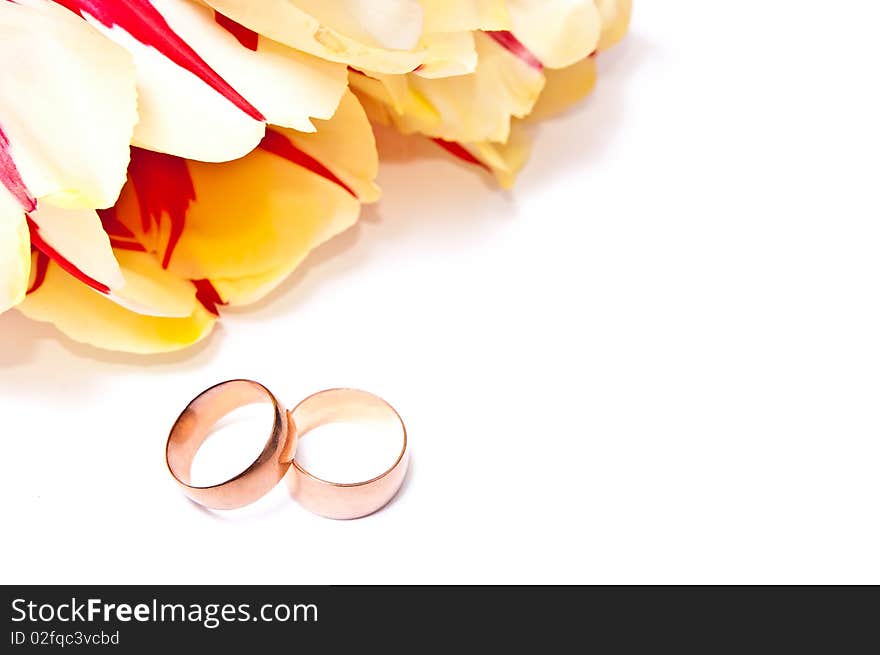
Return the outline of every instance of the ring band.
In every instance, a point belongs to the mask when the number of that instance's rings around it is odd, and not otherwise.
[[[292,496],[305,508],[319,515],[336,519],[354,519],[373,513],[388,503],[398,491],[405,477],[409,461],[406,430],[401,417],[386,401],[368,392],[352,389],[332,389],[316,393],[302,401],[290,412],[299,438],[320,425],[337,422],[369,423],[401,433],[402,445],[401,451],[391,467],[377,477],[359,483],[335,483],[318,478],[300,466],[294,457],[288,476],[288,483]]]
[[[189,403],[171,428],[166,447],[166,461],[169,471],[188,497],[199,504],[216,509],[232,509],[241,507],[257,500],[273,488],[287,473],[296,445],[297,434],[290,421],[288,413],[283,409],[274,395],[264,386],[254,381],[239,379],[221,383],[206,390]],[[201,487],[191,485],[191,466],[195,455],[217,421],[238,407],[263,402],[271,403],[274,413],[273,427],[265,446],[256,460],[241,473],[222,483]]]

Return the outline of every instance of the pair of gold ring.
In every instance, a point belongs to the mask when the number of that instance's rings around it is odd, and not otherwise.
[[[183,411],[171,429],[166,446],[166,461],[171,474],[188,497],[199,504],[216,509],[233,509],[245,506],[261,498],[286,476],[292,496],[303,506],[316,514],[335,519],[354,519],[373,513],[388,503],[398,491],[405,477],[409,459],[405,426],[397,412],[384,400],[370,393],[354,389],[330,389],[311,395],[291,410],[285,411],[273,393],[260,383],[249,380],[239,379],[220,383],[199,394]],[[295,457],[298,440],[320,425],[337,422],[366,423],[399,433],[402,443],[400,453],[390,468],[375,478],[358,483],[335,483],[316,477],[300,466]],[[274,413],[273,427],[263,450],[254,462],[239,474],[224,482],[208,486],[191,485],[191,468],[194,457],[218,421],[236,408],[255,403],[270,403]]]

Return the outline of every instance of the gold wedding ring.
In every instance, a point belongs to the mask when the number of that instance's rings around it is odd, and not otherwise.
[[[166,446],[166,460],[169,471],[187,496],[195,502],[214,509],[234,509],[250,504],[265,495],[287,474],[291,495],[306,509],[323,516],[338,519],[354,519],[371,514],[386,505],[398,491],[406,475],[409,459],[406,429],[400,416],[386,401],[368,392],[352,389],[330,389],[311,395],[290,411],[284,411],[274,394],[258,382],[240,379],[220,383],[199,394],[183,411],[171,429]],[[383,473],[371,479],[354,483],[340,483],[324,480],[311,474],[295,460],[297,441],[319,426],[337,422],[360,423],[392,431],[400,438],[401,449],[393,464]],[[234,409],[254,403],[270,403],[274,414],[272,429],[262,452],[244,471],[224,482],[206,487],[191,484],[190,471],[194,457],[218,421]]]

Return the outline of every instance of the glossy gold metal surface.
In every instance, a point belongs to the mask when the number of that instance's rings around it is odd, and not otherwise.
[[[296,447],[296,432],[290,424],[289,417],[273,394],[261,384],[248,380],[231,380],[211,387],[195,398],[183,411],[170,431],[166,447],[166,460],[169,471],[189,498],[205,506],[216,509],[232,509],[244,506],[260,498],[273,488],[287,473]],[[191,485],[191,466],[196,453],[208,437],[217,421],[236,408],[255,403],[270,403],[274,413],[273,427],[266,444],[258,458],[240,474],[224,482],[215,485],[200,487]]]

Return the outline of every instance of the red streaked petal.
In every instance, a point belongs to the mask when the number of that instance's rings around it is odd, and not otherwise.
[[[32,195],[23,181],[17,167],[14,162],[9,151],[9,140],[0,125],[0,182],[22,206],[25,212],[33,211],[36,207],[36,200]]]
[[[28,294],[32,293],[41,287],[45,280],[50,260],[48,256],[41,251],[36,251],[36,259],[34,271],[34,279],[27,291]]]
[[[80,281],[103,294],[108,295],[111,289],[106,285],[85,274],[75,265],[62,255],[45,241],[40,235],[38,226],[28,215],[27,222],[30,232],[31,243],[35,248],[54,261],[65,271]]]
[[[105,209],[96,211],[100,219],[105,232],[110,236],[126,239],[134,239],[136,238],[133,232],[118,219],[115,206]]]
[[[103,210],[98,210],[97,212],[105,232],[109,235],[112,248],[131,251],[146,252],[145,246],[138,241],[134,233],[117,218],[116,211],[116,206]]]
[[[140,210],[142,226],[145,232],[149,231],[152,224],[159,226],[164,214],[170,222],[169,238],[162,259],[162,268],[167,268],[175,248],[183,232],[186,221],[186,214],[190,204],[195,198],[195,191],[186,160],[179,157],[132,147],[129,176],[137,197]]]
[[[542,62],[530,51],[509,31],[486,31],[485,33],[507,50],[533,68],[540,71],[544,68]]]
[[[228,83],[190,46],[176,33],[170,27],[165,19],[149,0],[53,0],[80,15],[87,14],[108,28],[118,26],[140,42],[154,48],[180,67],[194,74],[250,117],[259,121],[265,121],[264,115]]]
[[[271,129],[267,129],[266,133],[259,146],[261,149],[281,157],[310,171],[340,186],[356,199],[358,195],[343,181],[319,161],[298,148],[284,135]]]
[[[259,35],[255,32],[220,13],[215,10],[214,15],[215,22],[235,37],[243,47],[253,51],[257,51],[259,40]]]
[[[124,250],[138,252],[146,252],[146,248],[138,242],[134,241],[125,241],[117,239],[111,237],[110,241],[111,247],[115,250]]]
[[[437,138],[430,139],[438,145],[454,156],[464,161],[478,166],[487,171],[491,170],[485,163],[481,161],[459,143]]]
[[[227,304],[223,300],[218,292],[209,279],[201,279],[199,280],[190,280],[196,289],[196,298],[203,306],[207,311],[216,316],[219,316],[218,305],[223,305]]]

